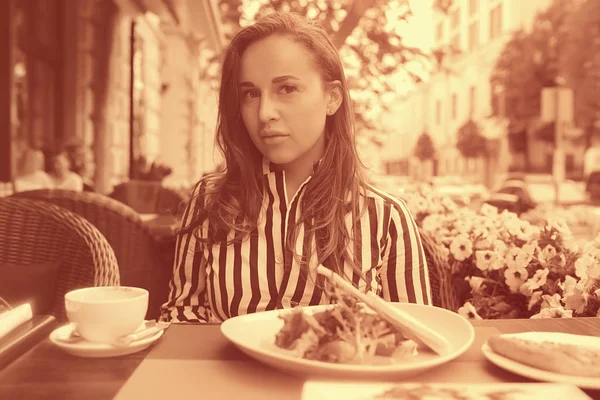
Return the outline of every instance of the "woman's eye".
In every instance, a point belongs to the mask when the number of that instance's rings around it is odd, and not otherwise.
[[[252,89],[254,90],[249,90],[243,93],[244,100],[245,99],[250,99],[255,98],[259,96],[259,94],[258,90],[256,90]]]
[[[281,94],[289,94],[295,91],[297,91],[297,87],[293,85],[286,84],[279,87],[278,92]]]

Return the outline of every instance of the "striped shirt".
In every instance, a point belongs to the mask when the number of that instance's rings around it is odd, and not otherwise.
[[[180,235],[177,241],[173,275],[170,284],[169,300],[161,307],[161,320],[181,322],[218,322],[241,314],[305,305],[329,304],[329,300],[323,293],[323,276],[316,273],[315,269],[320,263],[315,251],[315,238],[301,227],[294,250],[303,257],[299,260],[284,244],[289,221],[297,221],[306,186],[311,177],[304,182],[289,202],[286,194],[285,171],[272,171],[267,162],[263,167],[265,194],[258,226],[245,241],[229,244],[203,244],[192,234]],[[348,265],[344,265],[344,274],[362,291],[374,290],[387,301],[431,304],[431,294],[428,271],[423,249],[416,225],[404,202],[370,186],[365,197],[361,196],[361,206],[366,205],[366,211],[355,224],[357,228],[349,250],[353,258],[362,269],[364,280]],[[181,225],[186,227],[198,211],[198,205],[189,202]],[[308,274],[300,272],[302,259],[308,262]],[[204,180],[194,191],[193,197],[203,190]],[[347,217],[347,227],[351,228],[352,216],[350,212]]]

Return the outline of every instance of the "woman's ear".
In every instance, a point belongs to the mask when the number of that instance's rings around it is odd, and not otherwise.
[[[332,115],[336,113],[342,103],[343,99],[342,84],[338,79],[334,81],[326,83],[327,101],[327,115]]]

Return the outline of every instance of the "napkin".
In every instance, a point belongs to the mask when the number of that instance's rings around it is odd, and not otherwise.
[[[425,399],[456,398],[478,400],[488,398],[493,398],[501,393],[512,393],[511,400],[525,400],[545,398],[550,399],[565,399],[578,400],[591,399],[586,394],[574,385],[550,383],[409,383],[371,382],[353,383],[345,382],[309,380],[304,384],[301,400],[331,399],[358,400],[394,399],[421,398]]]
[[[14,329],[23,323],[30,320],[33,316],[31,306],[29,303],[27,303],[20,306],[16,307],[11,310],[4,312],[0,315],[0,339],[6,335]]]

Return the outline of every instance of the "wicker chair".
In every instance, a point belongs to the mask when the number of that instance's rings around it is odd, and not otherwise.
[[[420,234],[429,271],[430,283],[432,294],[432,301],[434,306],[441,307],[456,312],[460,306],[457,295],[453,288],[451,270],[450,266],[440,252],[438,245],[431,236],[422,230],[420,230]]]
[[[137,212],[116,200],[101,194],[90,192],[77,192],[54,189],[55,190],[40,190],[16,193],[13,197],[28,198],[46,201],[62,207],[84,217],[100,231],[111,245],[118,261],[121,285],[141,287],[149,290],[150,294],[147,319],[156,319],[159,315],[159,309],[161,304],[166,301],[168,294],[168,282],[171,276],[174,250],[156,242]]]
[[[119,285],[119,274],[115,254],[103,235],[91,224],[83,218],[60,207],[31,200],[8,197],[0,199],[0,289],[0,295],[10,303],[17,305],[27,302],[31,303],[34,314],[52,314],[61,322],[67,321],[64,305],[64,296],[67,291],[85,287]]]
[[[140,213],[163,214],[168,214],[176,216],[182,213],[185,200],[180,194],[173,190],[162,186],[160,182],[156,181],[131,180],[117,185],[109,196],[129,206]]]

